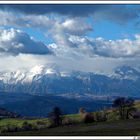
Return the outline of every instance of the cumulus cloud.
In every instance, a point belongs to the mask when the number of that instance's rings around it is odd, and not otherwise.
[[[10,54],[17,55],[21,53],[28,54],[51,54],[51,52],[47,47],[46,45],[41,42],[38,42],[36,41],[32,38],[26,33],[21,31],[22,30],[17,30],[12,28],[10,29],[1,29],[0,32],[0,52],[1,54],[6,53]]]
[[[52,38],[55,44],[55,48],[51,44],[50,49],[52,49],[53,50],[55,54],[66,54],[64,55],[70,54],[73,56],[79,55],[78,53],[88,54],[88,55],[92,57],[96,55],[108,57],[128,57],[136,55],[139,55],[139,38],[137,34],[135,41],[132,41],[128,39],[120,40],[106,40],[102,38],[99,38],[93,39],[85,37],[87,33],[93,31],[93,27],[87,22],[85,17],[67,17],[61,18],[63,17],[57,17],[53,16],[53,18],[46,15],[36,15],[38,14],[31,15],[32,12],[28,15],[20,13],[17,15],[11,12],[4,11],[0,11],[1,20],[0,23],[1,26],[6,26],[10,25],[16,27],[28,27],[37,29],[41,29],[43,34]],[[95,5],[94,10],[97,12],[94,12],[94,16],[96,19],[99,18],[109,18],[111,21],[114,17],[115,19],[113,12],[109,12],[109,10],[119,12],[121,11],[125,16],[125,11],[121,9],[123,6],[116,5],[115,8],[118,8],[118,10],[114,10],[114,5],[108,6],[107,4],[108,9],[105,8],[101,9],[99,5]],[[25,43],[26,42],[22,43],[23,41],[24,40],[20,39],[20,44],[17,40],[17,42],[10,45],[12,49],[9,47],[8,51],[7,51],[1,47],[1,52],[6,52],[10,51],[15,54],[20,50],[20,53],[30,52],[26,51],[22,49],[25,48],[30,48],[29,45]],[[36,46],[39,45],[43,46],[39,48],[43,49],[39,51],[38,50],[39,47],[34,47],[37,48],[36,52],[34,48],[34,53],[38,53],[42,54],[49,53],[49,51],[46,46],[40,43],[40,44],[37,43],[36,45],[32,44],[30,44]],[[123,22],[124,17],[119,13],[115,15],[117,15],[118,16],[118,22]],[[131,17],[131,12],[130,14],[127,10],[128,17]],[[31,38],[29,43],[33,42]],[[35,7],[33,4],[31,8]],[[19,5],[21,6],[19,7],[23,6],[24,9],[24,5]],[[81,5],[77,6],[81,8]],[[88,5],[89,9],[90,9],[90,5]],[[101,7],[103,6],[107,6],[105,5],[101,5]],[[125,20],[127,20],[126,18],[127,16],[126,15]],[[29,51],[32,52],[31,50]]]
[[[135,40],[127,39],[110,40],[106,40],[100,37],[98,38],[90,38],[86,37],[72,36],[69,37],[70,42],[75,46],[76,46],[75,49],[76,52],[82,53],[86,55],[86,54],[91,57],[98,55],[98,56],[109,57],[119,58],[120,57],[124,58],[127,57],[135,57],[140,56],[140,35],[135,35]]]
[[[0,33],[0,54],[13,54],[8,56],[4,55],[0,55],[1,58],[0,63],[0,68],[11,69],[20,69],[24,68],[29,69],[36,65],[56,64],[60,67],[64,69],[71,70],[77,70],[89,72],[103,72],[110,73],[112,69],[120,65],[130,64],[136,66],[136,61],[139,61],[140,57],[140,35],[136,35],[134,40],[129,39],[125,39],[107,40],[101,37],[96,38],[88,37],[89,33],[93,31],[94,27],[92,24],[96,20],[107,20],[115,22],[120,24],[124,24],[130,22],[139,18],[138,11],[133,7],[126,5],[0,5],[0,18],[1,16],[0,25],[1,26]],[[35,35],[37,29],[41,30],[41,33],[45,35],[46,41],[49,36],[53,43],[46,46],[45,44],[37,41],[31,37],[26,33],[22,31],[22,28],[28,28],[32,29]],[[21,30],[11,29],[6,28],[13,27],[21,29]],[[56,55],[47,55],[52,53]]]
[[[81,18],[83,19],[79,18],[76,18],[72,19],[67,19],[62,23],[62,27],[66,34],[67,33],[74,35],[79,35],[80,36],[86,34],[88,32],[93,30],[92,26],[86,23],[85,20],[86,19]]]
[[[89,32],[93,30],[93,28],[90,24],[86,22],[86,18],[56,18],[58,17],[50,18],[45,15],[25,15],[20,13],[17,15],[13,14],[15,13],[4,11],[0,11],[1,20],[0,23],[1,27],[6,26],[6,27],[10,25],[11,26],[19,28],[34,28],[34,30],[40,29],[39,30],[43,31],[42,34],[44,34],[46,37],[47,39],[48,35],[49,35],[57,45],[57,50],[52,49],[56,55],[58,53],[66,52],[70,51],[70,47],[74,47],[73,43],[69,40],[69,36],[74,35],[79,36],[83,36],[87,34]],[[22,48],[21,44],[20,42],[20,45]],[[22,41],[22,40],[23,39],[19,40]],[[14,52],[15,54],[16,52],[16,51]],[[43,52],[46,53],[46,51]],[[14,43],[13,45],[15,45]],[[13,52],[13,50],[11,51]],[[18,34],[19,36],[19,33]],[[18,44],[19,46],[19,43]]]
[[[63,17],[56,18],[58,17],[51,18],[46,15],[26,15],[19,13],[21,14],[15,15],[14,13],[5,11],[0,11],[0,15],[1,19],[0,24],[2,26],[11,26],[19,28],[32,28],[41,30],[46,36],[51,35],[52,38],[56,40],[54,41],[61,42],[61,45],[67,45],[69,41],[68,42],[67,36],[72,35],[76,35],[80,36],[84,35],[90,31],[94,30],[93,29],[93,28],[90,24],[86,22],[86,18],[61,18]]]
[[[68,49],[66,48],[70,46],[73,47],[72,41],[71,43],[68,38],[69,38],[70,35],[76,35],[80,36],[84,35],[93,29],[92,28],[89,24],[88,24],[82,19],[77,18],[75,19],[67,19],[62,22],[56,22],[56,23],[53,29],[52,30],[52,36],[54,40],[58,45],[59,46],[61,47],[59,48],[65,50],[65,48]]]

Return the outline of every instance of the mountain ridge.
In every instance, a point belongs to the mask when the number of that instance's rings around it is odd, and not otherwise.
[[[139,96],[140,91],[139,86],[140,88],[140,72],[134,68],[127,66],[120,67],[114,70],[114,73],[110,75],[100,74],[88,72],[89,73],[77,71],[67,72],[61,71],[61,73],[58,69],[52,68],[47,68],[41,65],[33,68],[28,72],[22,73],[20,71],[8,73],[0,73],[0,91],[3,92],[17,92],[35,94],[41,95],[48,94],[56,95],[67,94],[77,94],[82,95],[86,94],[97,95],[101,96],[102,95],[110,95],[135,96]]]

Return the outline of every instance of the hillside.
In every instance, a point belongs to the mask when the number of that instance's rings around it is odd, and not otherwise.
[[[100,122],[96,121],[91,123],[85,124],[81,122],[81,118],[79,114],[65,115],[64,118],[67,117],[73,120],[73,123],[70,125],[63,125],[58,127],[50,128],[50,121],[47,119],[49,118],[39,119],[31,119],[33,120],[25,119],[4,119],[0,121],[1,135],[28,136],[38,135],[43,136],[78,136],[76,135],[85,136],[136,136],[140,135],[140,119],[139,119],[119,120],[118,115],[114,110],[107,110],[108,116],[108,117],[107,121]],[[22,129],[18,132],[19,129],[24,126],[24,128],[26,123],[26,127],[34,129],[35,130],[26,130],[26,131]],[[140,101],[138,101],[135,103],[135,107],[139,110],[140,110]],[[99,113],[97,112],[93,112],[92,114]],[[8,130],[10,132],[5,132]]]
[[[7,133],[4,135],[21,136],[139,136],[140,134],[140,120],[128,120],[126,121],[122,121],[106,122],[87,124],[82,124],[71,126],[65,126],[54,128],[41,130],[39,131],[33,131],[21,132],[11,133]]]
[[[51,111],[54,106],[59,106],[63,110],[63,114],[72,114],[76,113],[80,107],[84,107],[88,112],[94,111],[98,111],[111,106],[114,99],[119,96],[135,98],[139,99],[140,97],[139,92],[140,94],[139,86],[140,88],[140,72],[138,69],[128,66],[117,67],[111,74],[96,73],[92,72],[72,71],[68,72],[59,70],[59,67],[53,66],[41,65],[37,65],[28,71],[24,71],[8,72],[9,71],[0,72],[0,107],[5,108],[12,112],[16,112],[22,116],[41,117],[47,117],[46,115]]]
[[[0,118],[15,118],[19,117],[19,115],[13,112],[11,112],[3,108],[0,108]]]
[[[99,99],[91,99],[87,97],[82,98],[78,99],[72,98],[67,98],[59,96],[47,95],[42,96],[26,94],[15,93],[7,94],[9,93],[2,94],[4,93],[0,93],[0,97],[2,101],[0,103],[0,107],[7,108],[5,109],[9,110],[13,112],[16,112],[22,116],[35,117],[47,117],[47,114],[51,111],[53,107],[58,106],[63,110],[63,114],[72,114],[77,113],[80,107],[82,107],[86,108],[87,111],[95,111],[103,109],[105,107],[107,108],[111,106],[112,104],[112,102],[107,100]]]

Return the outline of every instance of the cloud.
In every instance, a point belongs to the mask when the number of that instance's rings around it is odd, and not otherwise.
[[[87,55],[91,57],[98,55],[99,56],[119,58],[120,57],[128,57],[139,56],[140,52],[139,47],[139,39],[138,34],[133,42],[131,39],[117,40],[106,40],[102,38],[91,38],[85,37],[87,33],[93,31],[93,28],[90,22],[87,22],[86,16],[93,16],[94,20],[107,19],[120,23],[124,23],[130,20],[134,20],[134,19],[138,18],[138,13],[131,7],[127,5],[65,5],[66,7],[63,5],[49,5],[49,8],[48,5],[0,5],[0,9],[5,9],[5,11],[0,11],[0,15],[1,19],[0,24],[2,26],[12,26],[20,28],[27,27],[36,29],[40,29],[45,35],[53,40],[55,45],[48,45],[48,48],[42,43],[37,42],[33,40],[26,34],[16,32],[14,37],[9,41],[5,42],[1,42],[1,46],[5,45],[5,48],[1,47],[0,53],[1,52],[11,53],[15,54],[24,53],[45,54],[49,54],[50,49],[57,55],[66,55],[70,56],[75,57],[82,55]],[[47,14],[54,13],[64,15],[64,17],[55,15],[51,16]],[[23,36],[19,39],[14,41],[17,36]],[[21,11],[15,16],[15,10]],[[25,41],[24,42],[25,36],[28,36]],[[25,6],[27,7],[25,11]],[[31,47],[34,46],[34,49]]]
[[[92,58],[87,57],[83,57],[80,59],[74,59],[63,56],[46,55],[42,55],[24,54],[20,54],[16,56],[14,56],[10,55],[1,57],[0,62],[0,68],[1,66],[0,72],[3,71],[18,71],[16,70],[23,71],[30,71],[31,68],[37,65],[42,65],[48,68],[51,67],[57,67],[59,70],[68,72],[71,71],[76,71],[91,72],[102,73],[109,74],[107,73],[112,73],[113,69],[121,64],[123,64],[123,60],[121,59],[106,58],[102,57],[97,57],[99,56]],[[129,62],[131,61],[127,61],[127,63]]]
[[[92,38],[86,37],[87,33],[93,31],[93,27],[88,23],[86,18],[82,17],[64,17],[66,18],[58,17],[54,17],[52,18],[46,15],[27,15],[21,14],[21,13],[16,16],[15,14],[10,12],[0,11],[1,21],[0,20],[0,25],[5,26],[12,25],[10,26],[21,27],[33,27],[36,29],[41,29],[47,37],[48,33],[53,40],[55,45],[48,45],[48,47],[42,43],[34,40],[27,34],[17,30],[9,30],[5,31],[6,33],[11,35],[14,34],[14,36],[10,36],[8,40],[0,41],[0,52],[7,53],[11,53],[16,55],[20,53],[46,54],[50,54],[50,49],[57,55],[66,55],[70,56],[75,57],[82,55],[87,55],[91,57],[93,57],[97,55],[99,56],[119,58],[120,57],[130,57],[139,56],[140,54],[140,49],[139,45],[140,45],[139,41],[140,39],[139,35],[135,35],[135,40],[126,39],[120,40],[106,40],[102,38]],[[96,14],[97,17],[101,17],[100,9]],[[104,17],[109,14],[102,10],[102,13],[104,13]],[[1,36],[3,36],[4,29],[0,31]],[[34,49],[31,48],[34,46]]]
[[[23,27],[30,28],[34,28],[34,31],[38,29],[42,31],[42,35],[43,34],[47,37],[45,38],[49,38],[53,39],[54,43],[57,44],[57,49],[54,49],[50,47],[55,54],[59,53],[63,54],[69,51],[72,52],[71,47],[74,47],[73,43],[69,40],[69,36],[73,35],[80,36],[85,36],[87,33],[92,31],[93,29],[93,28],[86,20],[86,18],[65,18],[57,17],[51,18],[45,15],[25,15],[21,14],[15,15],[14,13],[5,11],[0,11],[0,15],[1,19],[0,24],[3,28],[3,26],[7,27],[10,26],[20,28],[22,29]],[[19,52],[18,51],[22,48],[23,43],[21,43],[23,40],[24,39],[20,39],[20,43],[21,44],[17,43],[19,45],[20,49],[19,48],[15,50],[15,46],[11,46],[14,51],[12,50],[8,50],[7,52],[10,51],[15,54]],[[46,53],[47,48],[45,47],[45,49],[44,53]],[[28,44],[24,44],[24,46],[28,47]],[[20,33],[16,32],[16,34],[20,35]],[[6,52],[4,49],[3,52]],[[75,52],[72,54],[75,55]],[[37,52],[40,53],[40,52],[41,51]],[[11,42],[13,41],[12,39]],[[40,47],[43,48],[44,48],[44,47]]]
[[[84,56],[91,57],[101,56],[102,57],[119,58],[128,58],[139,57],[140,55],[140,35],[136,34],[138,35],[135,35],[135,39],[134,40],[128,39],[109,40],[106,40],[100,37],[96,38],[83,37],[77,36],[69,36],[69,38],[68,39],[71,44],[69,47],[67,43],[67,49],[65,51],[60,49],[62,47],[57,45],[59,44],[53,44],[49,45],[50,49],[52,49],[55,53],[56,51],[58,56],[59,55],[61,54],[73,57],[75,54],[75,58],[77,56],[79,56],[79,58]]]
[[[0,29],[0,54],[2,54],[9,53],[7,54],[17,55],[21,53],[28,54],[41,54],[39,55],[47,54],[51,54],[51,52],[47,47],[46,45],[41,42],[38,42],[36,41],[32,38],[26,33],[21,31],[22,30],[17,30],[12,28],[10,29]]]
[[[62,21],[56,21],[51,30],[51,35],[54,41],[57,45],[57,50],[59,49],[61,51],[68,52],[70,47],[74,47],[73,43],[69,41],[69,37],[70,35],[83,36],[87,34],[89,32],[93,30],[91,25],[87,23],[86,23],[85,19],[77,18],[68,18],[70,19],[66,19]]]
[[[139,17],[139,14],[138,5],[137,8],[129,6],[129,5],[120,5],[95,4],[75,4],[77,5],[69,4],[45,4],[37,4],[39,5],[33,4],[28,5],[24,4],[19,5],[13,4],[11,5],[0,5],[0,9],[7,10],[7,11],[11,10],[15,11],[19,11],[26,14],[40,15],[43,14],[58,14],[66,16],[77,17],[84,17],[91,16],[95,19],[106,19],[120,23],[125,23],[129,21],[133,20]]]
[[[74,35],[80,35],[78,36],[84,35],[88,32],[93,30],[91,25],[87,24],[85,21],[85,19],[81,18],[83,19],[79,18],[76,18],[72,19],[67,19],[62,23],[62,27],[66,34],[67,33]]]
[[[0,26],[12,26],[20,28],[25,27],[23,28],[28,27],[28,28],[31,27],[36,27],[41,29],[48,28],[55,22],[53,19],[49,19],[46,15],[25,15],[21,13],[17,13],[15,14],[14,12],[10,11],[4,11],[0,10],[0,16],[1,18],[0,22]]]
[[[41,30],[46,36],[51,35],[57,40],[56,38],[57,34],[59,36],[58,39],[60,43],[61,41],[60,37],[62,36],[64,42],[64,36],[73,35],[80,35],[78,36],[84,35],[89,32],[93,30],[92,28],[93,28],[88,22],[87,24],[86,18],[65,18],[59,17],[50,18],[49,16],[45,15],[29,15],[19,14],[15,15],[14,13],[5,11],[0,11],[0,18],[1,16],[0,26],[11,26],[19,28],[32,28]]]
[[[94,27],[92,24],[96,20],[107,20],[123,24],[129,23],[134,20],[138,19],[139,15],[137,11],[133,6],[125,5],[0,5],[0,15],[1,19],[0,22],[0,26],[2,26],[0,30],[0,58],[2,58],[0,61],[0,67],[4,69],[23,69],[21,68],[29,69],[33,66],[43,64],[41,65],[55,64],[64,69],[70,70],[74,70],[90,72],[101,72],[111,73],[114,68],[121,65],[129,64],[136,67],[136,62],[138,62],[140,57],[140,35],[135,35],[135,39],[132,40],[127,38],[125,39],[111,40],[107,40],[101,37],[95,38],[88,37],[89,33],[93,31]],[[33,30],[34,35],[38,29],[46,36],[46,40],[50,37],[53,43],[46,46],[45,44],[37,41],[21,30],[22,30],[29,28]],[[20,30],[12,29],[6,29],[12,27],[22,29]],[[13,55],[1,55],[6,53]],[[47,55],[52,53],[56,55]]]

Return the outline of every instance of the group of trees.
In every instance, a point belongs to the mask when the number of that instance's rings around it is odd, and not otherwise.
[[[130,113],[135,112],[136,112],[136,108],[134,106],[134,100],[130,98],[120,97],[119,97],[115,99],[113,103],[113,107],[115,107],[115,110],[118,112],[120,119],[129,119],[129,117]],[[79,111],[79,113],[81,117],[83,120],[83,122],[88,123],[92,122],[96,120],[97,121],[106,121],[107,119],[107,115],[106,113],[102,111],[103,112],[97,112],[94,117],[93,114],[89,113],[84,110],[84,108],[80,108]],[[49,117],[53,125],[54,126],[58,126],[62,124],[62,113],[59,107],[54,107],[53,111],[49,114]],[[67,120],[68,123],[68,119],[64,119]]]
[[[115,98],[113,105],[113,106],[117,108],[119,113],[120,119],[129,119],[129,117],[130,113],[136,111],[136,108],[134,106],[134,100],[130,98],[120,97],[116,99]]]

